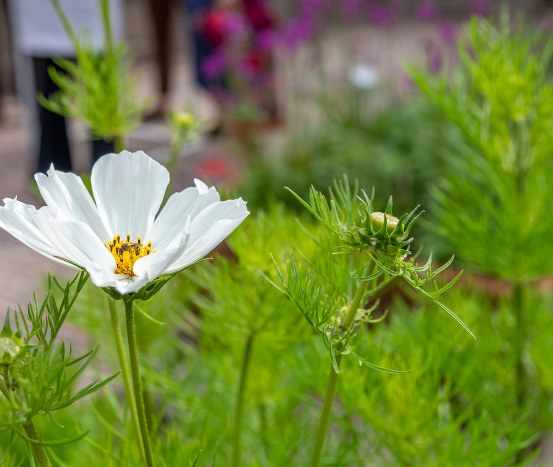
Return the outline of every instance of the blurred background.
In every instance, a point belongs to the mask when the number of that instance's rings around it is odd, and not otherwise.
[[[115,36],[128,42],[138,94],[146,103],[143,121],[129,135],[127,146],[129,150],[143,150],[162,162],[167,159],[171,138],[166,116],[172,110],[189,110],[200,120],[202,138],[186,147],[177,169],[176,190],[189,185],[194,176],[238,190],[252,208],[265,206],[269,200],[282,198],[295,207],[281,187],[288,185],[303,195],[311,183],[324,188],[342,172],[359,179],[361,187],[376,187],[382,194],[394,193],[400,211],[427,200],[428,184],[442,172],[441,154],[458,141],[458,132],[419,92],[403,68],[408,61],[416,61],[435,73],[457,60],[456,42],[471,14],[497,18],[502,4],[547,32],[551,27],[550,2],[543,0],[514,0],[504,3],[481,0],[416,1],[412,0],[283,0],[269,1],[247,0],[127,0],[112,2],[112,24]],[[15,197],[33,204],[38,202],[29,182],[33,174],[54,162],[57,168],[84,173],[91,169],[90,131],[80,120],[68,118],[65,127],[59,116],[43,110],[36,102],[35,92],[51,93],[46,71],[52,57],[73,55],[64,36],[61,24],[48,0],[0,1],[0,197]],[[53,266],[1,231],[0,248],[10,258],[0,272],[0,310],[26,300],[29,288],[15,279],[23,270],[33,285],[44,270]],[[103,31],[99,20],[94,1],[81,1],[68,8],[78,32],[87,31],[96,42],[103,40]],[[93,156],[113,150],[109,144],[94,146]],[[41,23],[53,23],[41,30]],[[41,122],[48,126],[41,134]]]
[[[401,378],[359,368],[352,358],[342,379],[324,465],[343,466],[377,465],[456,467],[550,466],[553,458],[553,383],[552,244],[553,217],[553,87],[551,83],[553,1],[539,0],[123,0],[110,1],[113,41],[123,41],[127,47],[102,49],[105,33],[96,0],[59,0],[73,26],[100,60],[82,61],[78,77],[92,90],[103,89],[101,80],[110,76],[125,118],[106,131],[101,124],[109,118],[110,96],[74,94],[66,109],[56,97],[56,74],[75,65],[75,53],[50,0],[0,0],[0,195],[40,206],[42,202],[31,177],[51,165],[86,176],[96,158],[115,149],[115,136],[124,136],[126,150],[142,150],[164,164],[175,164],[174,191],[191,185],[194,176],[216,186],[223,195],[244,197],[252,215],[229,240],[215,266],[198,267],[177,278],[157,302],[143,307],[166,327],[139,320],[140,351],[152,355],[151,367],[145,368],[154,405],[161,408],[163,433],[157,446],[167,465],[185,465],[203,448],[206,465],[229,465],[232,414],[242,352],[247,337],[258,333],[246,413],[245,466],[305,466],[321,395],[328,373],[325,348],[292,310],[287,299],[265,282],[258,270],[278,282],[269,252],[283,264],[283,253],[293,246],[305,258],[318,256],[317,249],[296,221],[302,207],[283,187],[288,186],[305,199],[311,184],[323,191],[344,173],[366,190],[375,187],[378,210],[392,193],[395,213],[401,214],[420,204],[426,212],[415,232],[417,245],[429,245],[440,264],[457,253],[449,280],[463,267],[468,271],[445,301],[479,337],[476,344],[455,321],[399,285],[383,292],[377,313],[393,310],[382,325],[369,327],[376,342],[370,361],[396,368],[415,368],[412,374]],[[43,291],[47,270],[65,280],[71,272],[56,266],[0,229],[0,313],[32,299],[32,290]],[[101,292],[88,287],[63,333],[70,342],[103,344],[98,373],[109,373],[110,348]],[[77,450],[58,451],[67,463],[89,454],[91,465],[121,465],[83,442]],[[114,415],[109,423],[82,409],[82,420],[97,424],[92,438],[102,447],[113,431],[109,424],[126,425]],[[106,409],[114,400],[106,388],[108,403],[97,400],[94,411],[108,418],[119,411]],[[327,234],[304,216],[301,220],[317,239]],[[179,126],[193,129],[194,138],[175,137]],[[52,99],[46,108],[37,104],[37,95]]]

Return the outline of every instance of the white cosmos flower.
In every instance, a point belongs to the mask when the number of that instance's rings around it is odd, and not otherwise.
[[[86,269],[95,285],[101,287],[114,287],[120,295],[136,292],[160,275],[177,271],[200,260],[227,237],[249,214],[243,199],[221,201],[216,189],[196,179],[195,185],[172,195],[157,217],[169,180],[169,173],[165,168],[141,151],[134,153],[124,151],[118,154],[108,154],[99,159],[92,168],[91,180],[95,203],[80,177],[71,173],[60,172],[51,167],[47,174],[37,173],[35,179],[46,205],[38,210],[15,199],[4,198],[4,206],[0,208],[0,226],[26,245],[52,260],[73,268],[79,266]]]

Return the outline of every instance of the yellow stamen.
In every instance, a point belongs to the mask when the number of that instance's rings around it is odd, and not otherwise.
[[[135,276],[133,269],[135,262],[139,259],[151,253],[151,243],[150,241],[146,247],[142,242],[141,237],[138,237],[138,243],[134,243],[131,239],[130,234],[127,234],[127,239],[122,241],[119,233],[112,241],[104,244],[113,256],[116,262],[116,268],[115,273],[124,275]]]

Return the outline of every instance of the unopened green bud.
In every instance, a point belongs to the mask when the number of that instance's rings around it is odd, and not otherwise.
[[[21,339],[22,329],[15,332],[12,331],[10,323],[10,313],[9,308],[6,314],[5,321],[3,328],[0,332],[0,366],[5,365],[10,365],[14,363],[18,357],[25,352],[23,352],[27,347]]]
[[[21,340],[14,335],[12,338],[0,338],[0,365],[10,365],[14,363],[22,351],[23,343]]]
[[[386,217],[386,228],[387,232],[391,235],[398,225],[399,219],[393,216],[380,212],[374,212],[370,214],[370,218],[371,228],[374,233],[376,233],[380,231],[384,225],[384,220]]]
[[[173,125],[178,128],[183,130],[187,130],[192,128],[196,125],[196,121],[193,115],[189,112],[178,112],[176,111],[172,113],[171,118]]]

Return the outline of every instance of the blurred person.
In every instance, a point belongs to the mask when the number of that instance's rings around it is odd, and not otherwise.
[[[171,26],[170,22],[171,14],[171,10],[174,6],[174,0],[148,0],[154,33],[158,80],[160,99],[146,115],[146,118],[154,118],[163,114],[166,110],[167,102],[166,102],[169,89],[169,79],[171,68],[171,63],[170,56],[172,51],[170,45],[171,44],[170,37]]]
[[[59,17],[50,0],[8,0],[9,16],[12,28],[16,66],[16,79],[20,96],[32,113],[37,135],[38,151],[38,172],[45,172],[53,162],[57,170],[72,171],[71,157],[67,133],[66,118],[39,106],[34,97],[39,92],[48,98],[59,89],[48,73],[48,68],[55,65],[53,57],[75,58],[75,53],[71,41]],[[77,35],[86,34],[92,45],[100,52],[105,42],[105,32],[98,0],[60,0],[61,5]],[[120,0],[110,0],[111,19],[114,38],[119,39],[122,34],[122,6]],[[92,161],[113,150],[113,143],[102,140],[95,140],[92,144]]]
[[[6,77],[2,72],[3,71],[2,66],[10,60],[9,53],[10,46],[9,41],[9,25],[7,19],[6,0],[0,0],[0,122],[2,121],[4,105],[3,104],[3,97],[5,97],[11,89],[8,89],[8,82],[11,81],[10,77]],[[4,54],[8,54],[7,61],[5,58]]]

